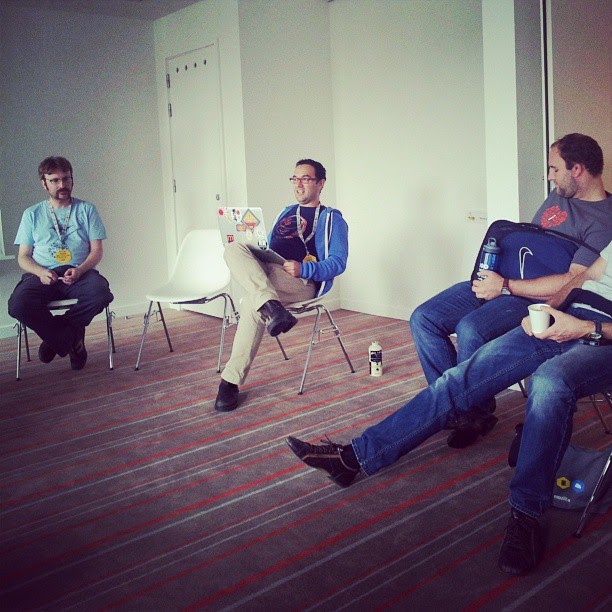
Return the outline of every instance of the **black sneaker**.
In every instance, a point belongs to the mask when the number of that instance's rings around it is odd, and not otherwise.
[[[501,548],[498,565],[501,570],[506,573],[516,575],[523,575],[534,569],[540,563],[544,550],[544,540],[542,530],[538,520],[527,515],[513,508],[506,530],[506,534]]]
[[[39,347],[38,351],[39,359],[43,363],[49,363],[53,360],[56,355],[55,351],[47,342],[43,341]]]
[[[84,343],[84,333],[75,343],[69,352],[71,368],[76,371],[83,369],[86,363],[88,355]]]
[[[227,412],[235,410],[238,405],[239,388],[236,384],[228,382],[222,379],[218,391],[214,406],[215,410],[222,412]]]
[[[321,445],[315,445],[304,442],[296,438],[289,436],[286,441],[290,448],[296,455],[300,459],[307,465],[314,468],[328,473],[330,479],[335,483],[342,487],[348,487],[352,482],[360,470],[349,466],[342,457],[343,446],[329,441]]]
[[[491,414],[484,417],[476,417],[466,422],[461,423],[457,427],[447,438],[447,443],[449,447],[458,449],[467,447],[475,443],[480,436],[483,436],[490,432],[498,421],[497,417]]]
[[[295,326],[298,321],[278,300],[270,300],[263,305],[259,310],[267,317],[267,328],[269,333],[272,337],[276,337],[281,333],[285,333]]]

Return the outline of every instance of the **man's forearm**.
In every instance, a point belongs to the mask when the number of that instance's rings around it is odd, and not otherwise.
[[[513,279],[509,280],[509,288],[512,295],[523,297],[531,299],[544,301],[552,299],[557,294],[571,284],[576,275],[569,272],[567,273],[527,280]]]
[[[46,272],[48,269],[35,262],[35,261],[32,257],[27,255],[19,254],[18,257],[18,264],[24,272],[33,274],[40,277],[40,275]]]

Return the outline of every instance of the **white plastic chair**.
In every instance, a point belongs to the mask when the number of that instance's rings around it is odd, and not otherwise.
[[[293,303],[284,306],[288,311],[295,315],[299,315],[309,312],[316,311],[312,332],[305,364],[298,393],[299,395],[303,394],[306,377],[313,347],[316,343],[328,339],[321,336],[331,331],[338,341],[350,369],[351,373],[356,373],[341,338],[341,333],[327,308],[320,301],[323,297],[316,297],[306,301]],[[275,337],[285,360],[289,359],[278,336]],[[326,314],[329,325],[320,322],[322,311]]]
[[[181,245],[169,281],[146,296],[150,303],[148,310],[144,317],[143,333],[135,369],[139,369],[142,352],[151,315],[159,313],[159,317],[163,325],[170,352],[174,352],[161,306],[161,302],[173,304],[204,304],[223,297],[224,303],[217,371],[221,371],[221,362],[226,328],[237,323],[238,315],[231,296],[221,290],[227,287],[230,281],[230,273],[223,257],[224,249],[218,229],[212,230],[194,230],[188,233]],[[157,305],[157,310],[152,310],[154,301]]]
[[[22,347],[22,335],[25,344],[27,361],[31,361],[28,337],[27,332],[27,328],[22,322],[17,322],[16,326],[18,339],[17,350],[16,379],[20,381],[20,371]],[[108,345],[109,369],[113,371],[114,365],[114,360],[113,355],[116,351],[115,350],[114,338],[112,324],[114,314],[107,305],[105,309],[106,326]],[[77,303],[78,299],[55,300],[47,304],[47,308],[52,311],[64,311]]]

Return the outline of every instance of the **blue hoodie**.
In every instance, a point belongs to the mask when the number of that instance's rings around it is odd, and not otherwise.
[[[316,295],[321,296],[328,292],[331,288],[335,277],[343,273],[346,268],[348,253],[348,226],[340,210],[326,206],[321,212],[315,236],[315,245],[320,261],[314,262],[301,262],[300,277],[314,281],[320,284]],[[295,214],[298,204],[288,205],[274,220],[273,228],[284,217]],[[272,236],[271,231],[267,239],[270,243]]]

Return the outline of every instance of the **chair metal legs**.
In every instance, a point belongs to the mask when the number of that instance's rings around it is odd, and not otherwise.
[[[221,363],[224,346],[225,334],[227,328],[237,323],[239,315],[235,308],[234,303],[230,295],[226,293],[222,293],[211,297],[189,302],[177,302],[172,304],[205,304],[219,298],[223,298],[224,302],[224,307],[221,325],[221,333],[217,367],[217,373],[221,372]],[[170,352],[174,352],[160,302],[156,302],[158,308],[152,311],[154,301],[150,301],[148,310],[144,317],[143,332],[135,369],[139,371],[139,366],[143,349],[144,343],[150,320],[151,314],[158,314],[163,326]]]
[[[316,343],[329,338],[322,338],[322,334],[331,331],[338,341],[345,358],[349,366],[351,373],[356,373],[341,338],[341,333],[338,327],[335,323],[330,313],[324,305],[319,303],[294,307],[287,307],[287,309],[294,314],[300,314],[316,310],[316,314],[305,364],[298,393],[299,395],[303,394],[306,377],[313,347]],[[329,324],[328,326],[319,326],[322,310],[326,314]],[[278,336],[277,335],[276,339],[285,359],[288,359],[286,353]]]
[[[27,331],[27,327],[22,323],[18,321],[15,325],[17,332],[17,345],[16,368],[16,380],[20,380],[20,369],[22,349],[22,335],[25,346],[27,361],[31,361],[31,356]],[[109,367],[110,371],[114,369],[114,357],[113,355],[116,351],[114,339],[114,335],[112,325],[115,315],[107,305],[105,311],[105,317],[108,347]]]
[[[173,352],[173,348],[171,342],[160,302],[157,302],[157,309],[152,312],[153,301],[150,301],[147,313],[144,314],[143,331],[135,369],[135,370],[139,370],[139,366],[144,344],[150,320],[151,314],[158,314],[162,323],[170,352]]]
[[[584,528],[586,524],[592,503],[596,501],[603,488],[610,466],[612,458],[612,450],[610,450],[607,460],[589,500],[578,523],[576,530],[573,535],[578,538],[581,537]]]
[[[604,416],[599,406],[595,395],[591,395],[590,399],[603,426],[605,433],[609,435],[612,433],[608,427],[605,420]],[[604,400],[612,412],[612,392],[607,391],[602,393]]]

